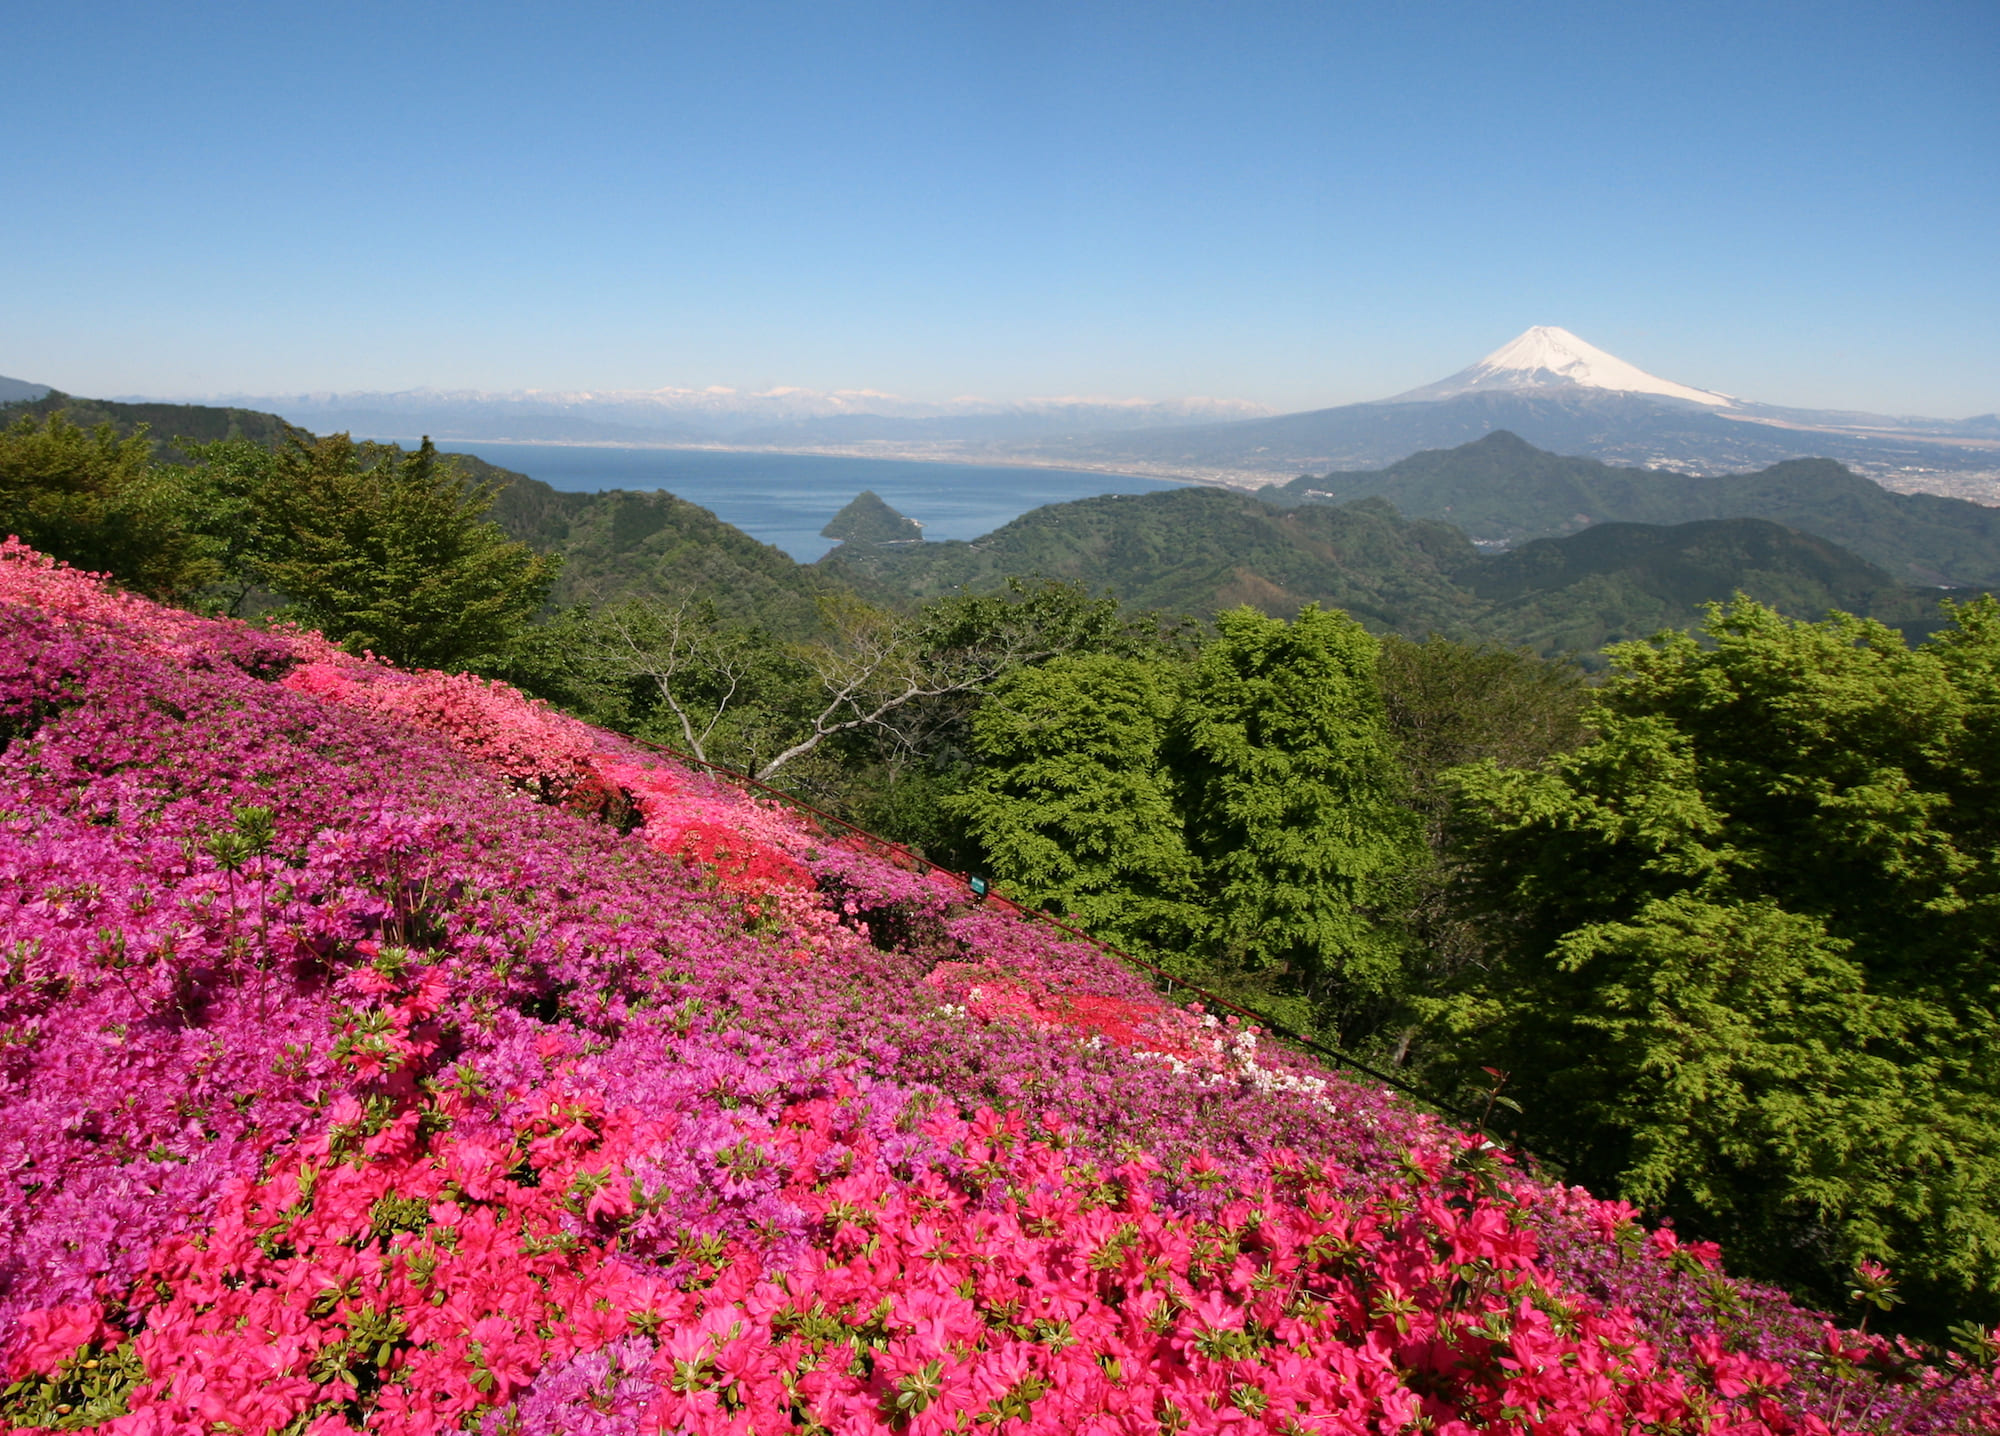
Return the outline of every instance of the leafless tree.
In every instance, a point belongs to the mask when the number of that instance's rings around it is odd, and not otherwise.
[[[849,597],[823,599],[821,607],[828,637],[800,647],[797,653],[817,677],[825,702],[809,721],[809,732],[766,762],[755,775],[765,781],[789,762],[811,753],[832,736],[870,728],[906,748],[914,742],[906,721],[921,711],[924,701],[983,691],[1008,670],[1052,656],[1061,649],[1034,624],[1001,625],[969,637],[938,630],[930,610],[912,617],[897,615]]]
[[[891,612],[844,593],[820,599],[821,632],[811,640],[782,646],[756,631],[718,624],[712,606],[691,591],[600,608],[580,660],[600,678],[649,683],[678,724],[686,752],[709,763],[715,735],[732,709],[750,710],[766,700],[774,657],[788,659],[811,698],[800,715],[797,688],[772,712],[792,740],[761,763],[746,763],[762,781],[817,750],[831,738],[866,730],[902,752],[919,748],[931,726],[952,720],[951,698],[981,694],[1009,670],[1052,657],[1112,620],[1116,606],[1052,584],[1034,589],[1019,584],[1011,594],[937,600],[915,614]]]
[[[650,682],[679,725],[687,751],[701,762],[710,762],[707,744],[717,725],[742,692],[754,665],[755,653],[743,636],[719,629],[711,605],[685,592],[658,599],[638,599],[601,611],[593,649],[585,656],[601,670]]]

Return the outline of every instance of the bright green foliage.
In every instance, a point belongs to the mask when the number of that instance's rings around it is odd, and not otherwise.
[[[12,534],[35,548],[86,570],[110,573],[122,585],[158,598],[178,598],[207,583],[217,570],[184,516],[186,499],[174,471],[153,466],[150,441],[143,430],[122,440],[108,422],[88,431],[77,426],[59,410],[41,419],[25,415],[0,433],[0,537]]]
[[[1115,943],[1155,950],[1183,948],[1201,925],[1195,866],[1185,842],[1172,779],[1161,764],[1160,751],[1177,707],[1178,664],[1093,653],[1010,674],[979,709],[971,727],[981,769],[967,792],[944,800],[947,811],[967,824],[1015,899],[1063,912],[1093,934]]]
[[[1217,637],[1194,659],[1138,654],[1075,655],[1016,673],[999,686],[972,722],[975,777],[946,807],[964,824],[1011,897],[1062,909],[1099,936],[1152,951],[1181,973],[1240,992],[1302,1024],[1372,1022],[1399,989],[1407,958],[1399,907],[1422,853],[1418,821],[1406,802],[1378,687],[1376,641],[1347,616],[1307,606],[1291,624],[1243,608],[1219,616]]]
[[[1710,615],[1707,646],[1684,634],[1613,650],[1615,672],[1592,719],[1597,740],[1541,770],[1463,769],[1469,844],[1488,897],[1493,950],[1431,1014],[1469,1071],[1482,1063],[1507,1069],[1532,1141],[1569,1162],[1580,1179],[1668,1211],[1735,1246],[1737,1258],[1835,1300],[1842,1269],[1857,1256],[1887,1260],[1917,1288],[1916,1321],[1941,1324],[1955,1314],[2000,1315],[2000,929],[2000,809],[1993,800],[2000,725],[2000,607],[1983,598],[1937,641],[1912,651],[1888,628],[1845,616],[1805,625],[1744,600]]]
[[[243,616],[259,586],[262,561],[275,556],[277,539],[263,505],[274,476],[275,462],[272,448],[254,440],[241,437],[182,445],[194,466],[185,471],[184,485],[190,497],[191,522],[203,536],[220,572],[204,598],[206,605],[230,616]]]
[[[956,653],[1005,651],[1028,663],[1085,651],[1134,651],[1148,647],[1152,640],[1146,624],[1126,625],[1116,598],[1092,595],[1086,584],[1054,580],[1011,578],[997,591],[986,593],[954,593],[923,604],[914,634],[924,651],[938,657]]]
[[[1231,967],[1284,971],[1309,992],[1345,1003],[1394,991],[1402,966],[1402,942],[1382,916],[1397,903],[1404,880],[1418,860],[1420,835],[1403,795],[1376,674],[1377,641],[1348,616],[1309,605],[1289,624],[1245,608],[1217,616],[1218,638],[1205,650],[1189,682],[1169,760],[1185,789],[1188,842],[1204,872],[1222,958]]]
[[[405,665],[448,669],[502,649],[541,604],[555,576],[555,561],[515,542],[482,517],[494,498],[491,489],[468,486],[427,440],[415,453],[354,441],[344,434],[313,440],[295,432],[268,460],[260,477],[247,447],[230,455],[244,470],[215,480],[218,487],[240,484],[261,525],[246,559],[257,581],[289,598],[294,615],[355,651],[368,650]]]

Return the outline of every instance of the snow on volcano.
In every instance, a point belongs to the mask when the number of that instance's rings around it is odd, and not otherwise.
[[[1727,395],[1686,386],[1652,375],[1556,326],[1534,326],[1469,367],[1435,383],[1394,396],[1391,403],[1438,401],[1476,392],[1544,392],[1580,388],[1660,396],[1713,407],[1730,407],[1735,401]]]

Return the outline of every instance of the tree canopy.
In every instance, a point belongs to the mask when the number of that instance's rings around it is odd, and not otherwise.
[[[1162,954],[1194,946],[1203,926],[1196,867],[1186,843],[1175,780],[1162,764],[1161,751],[1178,708],[1181,675],[1176,664],[1100,652],[1065,658],[1011,675],[979,709],[972,726],[979,767],[967,790],[944,801],[948,810],[964,821],[1015,899],[1061,911],[1100,938]]]
[[[415,452],[354,440],[343,434],[316,439],[294,430],[275,451],[235,442],[194,448],[211,486],[237,501],[239,515],[219,503],[213,510],[243,542],[240,565],[258,582],[284,596],[293,615],[354,651],[366,650],[409,666],[449,668],[502,649],[541,605],[555,577],[557,561],[509,538],[483,516],[493,500],[492,488],[469,484],[426,438]]]
[[[1309,605],[1289,624],[1245,608],[1217,615],[1218,635],[1194,668],[1168,758],[1186,788],[1188,843],[1206,871],[1222,957],[1233,966],[1285,970],[1315,995],[1350,1000],[1387,994],[1397,986],[1402,946],[1392,926],[1380,921],[1416,861],[1418,830],[1402,790],[1376,672],[1378,642],[1349,616]]]
[[[1178,970],[1256,989],[1263,998],[1340,1023],[1397,992],[1406,955],[1396,909],[1422,849],[1386,722],[1376,665],[1377,643],[1349,617],[1308,606],[1290,624],[1244,608],[1218,616],[1216,636],[1192,659],[1165,652],[1071,658],[1010,678],[979,712],[973,726],[974,778],[947,806],[963,819],[1012,896],[1067,911],[1101,934],[1148,950]]]
[[[1914,650],[1884,626],[1839,614],[1821,623],[1794,622],[1748,600],[1713,610],[1701,639],[1683,633],[1613,649],[1614,672],[1591,717],[1595,740],[1540,770],[1479,766],[1459,771],[1468,846],[1482,881],[1494,951],[1431,1009],[1463,1071],[1482,1063],[1507,1070],[1530,1137],[1572,1164],[1578,1176],[1715,1232],[1767,1272],[1831,1296],[1848,1261],[1881,1258],[1903,1269],[1931,1310],[2000,1313],[2000,1052],[1995,738],[2000,729],[2000,610],[1989,597],[1957,611],[1957,626]]]
[[[12,535],[81,569],[108,573],[125,586],[153,597],[185,598],[211,580],[219,570],[186,515],[186,499],[178,472],[153,465],[151,441],[143,428],[122,439],[108,421],[86,431],[59,409],[44,415],[24,414],[0,433],[0,536]]]

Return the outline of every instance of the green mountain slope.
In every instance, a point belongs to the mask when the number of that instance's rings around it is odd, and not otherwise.
[[[817,564],[804,565],[670,493],[569,493],[465,454],[453,456],[472,480],[497,486],[492,518],[510,535],[565,558],[556,604],[697,593],[727,619],[758,623],[788,638],[814,630],[821,596],[844,591],[893,604],[959,590],[997,591],[1008,576],[1038,574],[1110,589],[1133,607],[1202,615],[1242,603],[1286,617],[1308,602],[1346,609],[1374,630],[1489,638],[1549,652],[1594,650],[1605,642],[1696,622],[1700,604],[1742,590],[1793,615],[1815,617],[1836,606],[1920,632],[1934,626],[1936,596],[1897,581],[2000,585],[2000,510],[1933,496],[1893,494],[1829,461],[1793,461],[1753,474],[1702,480],[1551,455],[1503,432],[1455,449],[1421,453],[1379,472],[1310,478],[1258,495],[1198,488],[1082,500],[1038,509],[971,543],[908,541],[909,521],[866,494],[834,521],[849,540]],[[277,415],[215,406],[119,403],[56,394],[0,407],[0,421],[65,408],[78,423],[108,422],[125,434],[146,423],[171,461],[173,438],[278,440],[286,425]],[[1519,548],[1483,559],[1460,527],[1477,539],[1519,541]]]
[[[1461,597],[1448,574],[1477,558],[1466,539],[1449,525],[1403,519],[1385,502],[1278,510],[1250,495],[1217,489],[1189,488],[1139,495],[1107,495],[1039,508],[976,540],[875,547],[843,544],[815,565],[832,573],[872,580],[912,597],[998,589],[1007,576],[1033,574],[1110,588],[1131,606],[1202,615],[1244,602],[1272,614],[1292,615],[1307,601],[1346,609],[1378,628],[1451,629]]]
[[[160,445],[159,458],[170,462],[179,457],[172,442],[177,439],[205,442],[245,437],[261,443],[276,443],[282,436],[287,423],[277,415],[255,410],[191,404],[135,403],[82,398],[52,390],[36,399],[0,404],[0,424],[9,424],[24,416],[39,418],[64,410],[72,422],[89,429],[108,422],[124,438],[143,424]]]
[[[1215,489],[1186,489],[1139,496],[1110,496],[1047,506],[972,542],[840,546],[816,567],[881,584],[911,597],[997,589],[1010,574],[1037,573],[1108,588],[1133,607],[1202,615],[1243,602],[1273,615],[1290,616],[1308,601],[1346,609],[1372,629],[1421,636],[1430,632],[1527,646],[1544,653],[1592,652],[1604,643],[1697,623],[1703,604],[1743,592],[1797,616],[1817,618],[1833,607],[1865,614],[1919,634],[1937,625],[1937,592],[1902,585],[1880,568],[1825,539],[1761,519],[1702,520],[1680,525],[1605,524],[1484,557],[1453,526],[1432,520],[1403,518],[1382,498],[1277,509],[1250,495]]]
[[[803,635],[818,626],[817,599],[823,593],[847,587],[837,576],[801,565],[775,547],[763,544],[699,507],[666,493],[569,493],[467,454],[449,455],[472,482],[494,485],[498,492],[489,516],[512,537],[563,557],[564,567],[550,602],[558,606],[647,595],[672,596],[691,590],[710,600],[724,619],[759,623],[783,637]],[[213,406],[123,402],[81,398],[52,391],[37,400],[0,405],[0,425],[61,410],[81,426],[109,423],[123,436],[147,425],[163,462],[182,460],[173,440],[208,441],[240,437],[266,444],[279,443],[289,426],[280,416],[253,410]]]
[[[1262,493],[1272,503],[1346,503],[1368,495],[1385,498],[1407,517],[1446,519],[1480,543],[1513,543],[1577,531],[1597,522],[1672,524],[1708,519],[1758,517],[1828,539],[1879,565],[1902,582],[1933,585],[2000,585],[2000,509],[1934,495],[1894,493],[1828,459],[1790,460],[1755,473],[1702,478],[1655,470],[1616,468],[1593,460],[1548,454],[1506,431],[1455,448],[1418,453],[1383,470],[1310,476]]]
[[[565,493],[535,480],[486,465],[466,465],[476,479],[506,475],[490,516],[511,535],[563,557],[564,565],[551,601],[559,605],[694,593],[714,604],[719,617],[759,624],[782,636],[801,636],[819,625],[817,601],[821,595],[855,588],[837,573],[798,563],[778,548],[758,541],[703,508],[665,492]],[[875,584],[862,584],[873,596],[881,593]]]
[[[1488,558],[1458,576],[1473,597],[1489,606],[1478,621],[1484,634],[1542,652],[1582,652],[1697,621],[1703,604],[1744,592],[1795,617],[1817,619],[1833,608],[1874,617],[1916,638],[1942,625],[1937,592],[1899,584],[1880,568],[1823,539],[1760,519],[1725,519],[1673,525],[1601,524],[1564,538],[1539,540]]]

